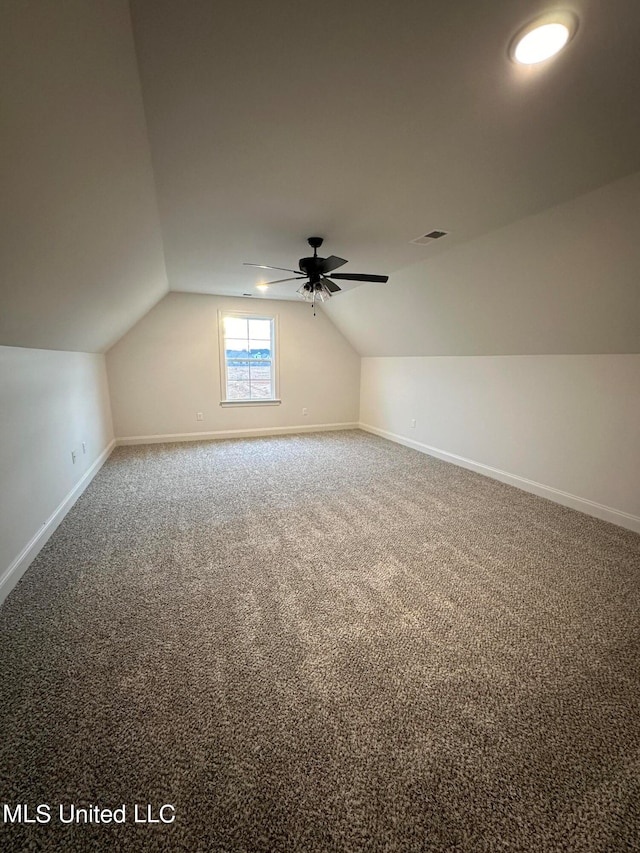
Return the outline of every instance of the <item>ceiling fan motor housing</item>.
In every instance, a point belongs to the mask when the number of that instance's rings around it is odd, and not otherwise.
[[[307,241],[314,250],[314,256],[303,258],[299,260],[299,269],[311,278],[311,284],[319,284],[321,275],[322,265],[325,259],[317,256],[317,249],[324,243],[323,238],[319,237],[309,237]]]
[[[320,273],[320,267],[325,259],[316,256],[312,257],[301,258],[299,261],[299,267],[302,272],[309,276],[314,277],[319,281]]]

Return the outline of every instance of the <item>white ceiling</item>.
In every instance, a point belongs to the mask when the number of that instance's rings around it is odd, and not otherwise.
[[[153,177],[127,0],[65,0],[61,2],[9,2],[0,5],[0,344],[35,348],[98,351],[110,346],[168,291]]]
[[[640,353],[640,171],[563,203],[525,218],[398,271],[384,288],[367,284],[330,301],[323,309],[361,356],[469,356]]]
[[[460,243],[586,192],[640,168],[640,8],[638,0],[577,0],[567,5],[579,15],[579,31],[565,52],[541,67],[516,67],[506,56],[510,40],[523,23],[554,6],[537,0],[459,0],[455,3],[371,0],[309,2],[305,0],[215,0],[132,0],[132,17],[158,197],[169,286],[174,290],[231,294],[255,293],[255,283],[270,279],[270,272],[243,268],[243,261],[293,268],[308,251],[307,236],[325,236],[324,254],[337,254],[351,261],[341,272],[391,273]],[[437,227],[452,234],[427,248],[409,244],[410,240]],[[270,289],[268,297],[295,298],[296,282]]]
[[[308,251],[307,236],[324,236],[326,252],[350,259],[343,271],[392,274],[390,285],[366,285],[331,302],[346,305],[381,287],[390,293],[397,270],[448,253],[453,247],[640,170],[640,3],[634,0],[575,0],[570,4],[580,19],[578,34],[565,52],[541,68],[517,68],[507,58],[508,43],[521,25],[550,6],[538,0],[459,0],[455,3],[378,0],[312,3],[302,0],[131,0],[67,0],[63,3],[4,3],[0,18],[0,344],[41,348],[100,351],[111,346],[170,289],[235,295],[249,292],[266,275],[242,266],[245,261],[293,268]],[[452,234],[426,248],[408,242],[435,227]],[[295,283],[268,291],[268,298],[295,298]]]

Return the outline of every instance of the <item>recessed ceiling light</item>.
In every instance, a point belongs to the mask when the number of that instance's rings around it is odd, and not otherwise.
[[[256,288],[261,291],[265,291],[268,290],[269,286],[268,284],[260,284],[256,285]]]
[[[530,65],[542,62],[557,54],[569,41],[573,36],[577,28],[577,20],[573,14],[566,12],[555,12],[544,16],[534,21],[518,33],[512,43],[510,53],[512,59],[519,64]]]

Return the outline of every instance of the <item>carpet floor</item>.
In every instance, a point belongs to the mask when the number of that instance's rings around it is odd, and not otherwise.
[[[117,448],[0,610],[0,783],[5,811],[0,837],[2,851],[214,851],[276,853],[395,853],[402,851],[574,851],[581,853],[640,850],[640,536],[358,430],[260,439]],[[84,821],[100,810],[124,807],[124,823]],[[49,823],[17,823],[17,817],[35,818],[37,805],[49,807]]]

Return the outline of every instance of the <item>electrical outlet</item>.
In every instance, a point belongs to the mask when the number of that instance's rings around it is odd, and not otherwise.
[[[308,408],[304,407],[302,410],[302,415],[304,416],[308,416]]]
[[[417,427],[416,426],[416,419],[411,419],[410,423],[410,427],[413,428]]]
[[[82,450],[83,454],[86,454],[87,450],[86,449],[86,442],[83,441],[82,444]]]
[[[71,452],[72,464],[75,464],[76,462],[77,454],[75,450],[72,450]]]
[[[203,421],[203,413],[201,412],[197,412],[196,416],[196,420],[199,421]]]

